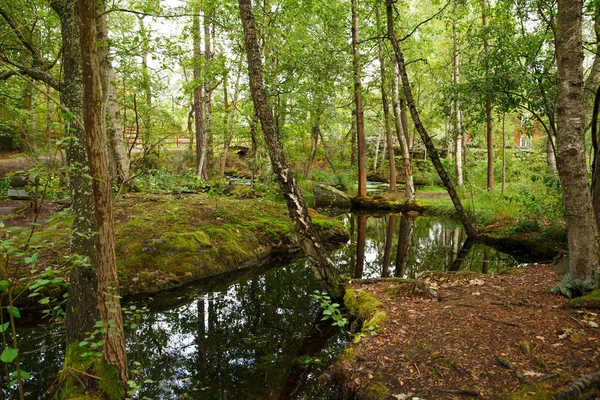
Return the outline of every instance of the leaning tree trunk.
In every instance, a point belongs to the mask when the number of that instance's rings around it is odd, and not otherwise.
[[[76,139],[69,142],[66,151],[66,156],[69,167],[69,186],[71,197],[71,208],[73,215],[72,233],[70,243],[70,249],[74,261],[69,274],[70,282],[66,307],[66,340],[67,346],[76,344],[84,339],[93,330],[98,317],[96,258],[93,233],[95,229],[94,219],[95,213],[95,204],[92,195],[92,183],[89,178],[87,151],[85,147],[86,139],[84,128],[76,121],[81,121],[83,116],[83,78],[81,66],[80,29],[77,17],[77,3],[69,0],[52,0],[50,4],[59,17],[61,26],[63,79],[60,96],[62,105],[72,113],[72,117],[66,120],[65,132]]]
[[[557,165],[562,188],[565,219],[567,227],[569,251],[569,276],[556,288],[570,296],[588,291],[596,285],[595,277],[600,271],[600,250],[597,226],[595,222],[589,186],[584,147],[585,119],[583,84],[583,78],[582,13],[582,0],[559,0],[557,19],[557,65],[558,69],[557,80]]]
[[[386,0],[388,36],[393,46],[396,61],[401,75],[404,91],[414,124],[424,143],[434,166],[451,199],[468,236],[478,236],[478,232],[470,220],[454,187],[442,163],[435,147],[429,135],[422,124],[415,104],[405,65],[404,58],[394,33],[393,20],[393,6],[394,0]]]
[[[361,69],[360,56],[358,45],[358,23],[357,0],[352,0],[352,40],[353,58],[354,80],[354,92],[357,142],[358,176],[358,197],[364,197],[367,193],[366,187],[367,177],[366,154],[366,143],[364,125],[364,117],[362,99]]]
[[[400,144],[402,154],[405,182],[405,198],[409,203],[413,203],[415,199],[414,195],[415,191],[412,170],[412,161],[408,139],[407,128],[405,124],[407,124],[406,118],[402,118],[401,105],[399,100],[398,69],[397,65],[394,61],[394,68],[392,84],[392,97],[396,134]]]
[[[396,168],[394,155],[393,140],[390,118],[389,105],[385,82],[386,73],[383,43],[383,39],[381,37],[378,42],[378,47],[381,81],[381,88],[382,104],[384,115],[384,122],[386,135],[387,151],[390,172],[389,185],[388,192],[396,192],[397,189],[396,184]],[[377,25],[379,29],[381,24],[380,11],[379,5],[376,9]]]
[[[295,226],[300,245],[312,265],[314,274],[319,280],[324,289],[329,291],[336,297],[341,296],[344,291],[334,264],[325,250],[320,236],[314,228],[292,170],[287,163],[284,155],[278,127],[271,108],[268,104],[262,74],[262,60],[254,23],[251,0],[239,0],[240,15],[243,26],[246,51],[248,62],[249,83],[255,112],[260,121],[270,157],[273,171],[278,180],[284,195],[290,216]]]
[[[90,174],[93,178],[92,182],[93,194],[96,203],[95,218],[96,235],[94,236],[98,266],[98,303],[102,325],[106,331],[103,335],[103,362],[115,368],[126,394],[128,377],[123,323],[120,302],[115,249],[111,188],[106,150],[106,142],[102,126],[102,92],[100,80],[96,28],[96,7],[95,0],[79,0],[79,9],[81,36],[81,49],[84,90],[83,101],[84,121],[87,139],[86,144],[89,157]]]

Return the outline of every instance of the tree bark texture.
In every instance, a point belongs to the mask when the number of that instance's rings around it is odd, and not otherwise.
[[[63,79],[60,89],[61,104],[72,113],[73,117],[66,119],[65,131],[74,138],[67,147],[66,156],[69,167],[69,186],[71,198],[71,209],[74,217],[70,245],[71,254],[75,256],[69,275],[70,282],[66,307],[66,337],[67,345],[83,340],[92,329],[99,318],[97,299],[97,289],[96,260],[94,232],[95,205],[92,190],[92,182],[85,176],[89,174],[85,131],[74,121],[83,119],[83,79],[81,61],[80,30],[77,11],[77,3],[69,0],[52,0],[50,5],[59,17],[61,26]]]
[[[591,192],[594,212],[598,229],[600,232],[600,149],[598,137],[598,122],[600,111],[600,86],[598,86],[595,96],[591,125],[591,133],[593,157],[592,160],[592,175]]]
[[[558,68],[557,81],[558,86],[557,107],[557,165],[563,193],[564,214],[568,232],[569,258],[569,273],[573,281],[573,290],[581,292],[589,290],[590,280],[600,272],[600,252],[597,227],[594,216],[588,181],[584,147],[585,117],[583,79],[582,15],[582,0],[559,0],[557,19],[557,64]]]
[[[393,138],[390,117],[389,104],[386,85],[386,76],[385,59],[383,42],[383,38],[380,38],[378,42],[378,51],[380,67],[382,105],[384,116],[384,121],[386,136],[387,152],[390,174],[388,192],[394,192],[397,190],[396,183],[396,168],[394,155]],[[377,23],[378,29],[381,25],[380,7],[377,6],[376,11]]]
[[[262,60],[254,23],[251,0],[239,0],[240,14],[243,27],[248,66],[249,83],[255,112],[260,122],[271,160],[271,166],[282,190],[290,216],[294,224],[300,245],[312,265],[312,269],[324,289],[329,291],[335,296],[341,296],[343,291],[336,268],[325,249],[319,235],[314,228],[303,198],[295,179],[293,172],[287,163],[284,155],[278,127],[271,108],[268,103],[262,75]]]
[[[354,81],[355,114],[356,120],[357,148],[358,174],[358,197],[364,197],[367,193],[366,187],[367,177],[366,152],[366,143],[364,127],[364,116],[362,100],[361,66],[360,59],[360,54],[358,46],[359,36],[357,0],[351,0],[352,16],[352,43],[353,59]]]
[[[394,62],[394,69],[392,83],[392,97],[396,134],[400,144],[403,162],[403,169],[405,181],[405,198],[409,203],[413,203],[415,199],[414,196],[415,191],[412,170],[412,158],[410,152],[410,146],[408,141],[407,128],[406,129],[407,123],[406,118],[402,118],[401,105],[399,99],[399,81],[397,63]]]
[[[119,285],[117,275],[112,207],[112,197],[106,150],[106,142],[102,126],[102,93],[99,70],[96,24],[96,0],[79,0],[79,9],[81,36],[81,49],[84,90],[83,101],[84,121],[87,139],[86,143],[89,157],[90,174],[94,178],[92,184],[95,201],[95,221],[96,229],[95,242],[98,267],[98,305],[102,322],[107,331],[103,335],[103,361],[115,368],[126,392],[128,377],[123,324],[119,296]]]
[[[452,201],[457,212],[458,216],[462,223],[468,236],[477,236],[479,235],[466,212],[458,195],[445,169],[442,164],[436,149],[429,135],[422,124],[415,104],[406,69],[403,54],[400,48],[394,32],[393,21],[393,4],[394,0],[386,0],[388,36],[393,46],[395,57],[401,76],[405,95],[415,127],[424,143],[434,166]]]

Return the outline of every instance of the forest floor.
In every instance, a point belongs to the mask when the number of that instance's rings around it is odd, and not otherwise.
[[[354,282],[350,286],[356,293],[362,291],[373,296],[381,303],[377,308],[387,313],[387,319],[377,331],[377,336],[363,335],[361,341],[345,351],[336,367],[342,375],[347,390],[367,399],[458,399],[462,398],[549,399],[560,389],[572,384],[573,380],[600,369],[600,319],[594,310],[566,308],[566,299],[549,293],[549,289],[562,278],[550,265],[531,265],[511,270],[506,274],[489,275],[432,273],[422,279],[438,292],[438,299],[415,295],[405,282]],[[600,398],[597,392],[581,398]]]

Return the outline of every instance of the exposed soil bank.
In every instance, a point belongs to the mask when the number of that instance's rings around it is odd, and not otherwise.
[[[376,336],[365,335],[360,342],[347,349],[333,368],[349,394],[354,394],[360,399],[457,399],[461,398],[510,399],[549,399],[580,377],[600,369],[600,317],[592,310],[566,308],[566,299],[549,293],[548,289],[562,278],[548,265],[536,265],[512,270],[509,274],[488,275],[431,273],[422,279],[440,294],[439,300],[414,293],[414,285],[396,282],[355,282],[349,285],[354,293],[365,292],[381,303],[376,310],[386,314]],[[588,393],[594,399],[593,389]]]

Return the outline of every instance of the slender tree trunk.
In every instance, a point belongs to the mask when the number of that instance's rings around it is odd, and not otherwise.
[[[546,158],[549,176],[550,175],[554,177],[557,177],[557,164],[555,150],[556,136],[550,132],[548,132],[546,144]]]
[[[210,77],[210,70],[212,61],[211,38],[211,23],[206,11],[205,10],[203,19],[204,39],[204,111],[204,124],[205,148],[202,154],[204,159],[201,163],[203,168],[202,175],[206,180],[208,177],[208,172],[212,170],[213,159],[211,119],[212,109],[212,83]]]
[[[102,126],[102,99],[100,77],[98,69],[98,63],[96,23],[96,0],[79,0],[79,12],[81,27],[81,46],[83,71],[84,95],[83,100],[85,126],[89,159],[90,173],[93,178],[92,183],[94,197],[96,204],[95,219],[97,233],[95,237],[96,253],[98,264],[98,304],[103,325],[107,332],[103,334],[103,361],[115,368],[126,392],[128,377],[123,324],[120,303],[115,250],[111,187],[109,177],[106,142]]]
[[[489,90],[485,97],[486,128],[487,146],[487,157],[488,161],[487,172],[487,188],[490,192],[494,190],[494,158],[493,135],[493,129],[492,106]],[[488,57],[489,57],[489,43],[487,37],[487,32],[484,33],[484,54],[486,58],[486,81],[489,86],[490,76],[490,69]],[[486,13],[488,6],[487,0],[482,0],[482,24],[484,31],[488,30],[487,17]]]
[[[453,137],[455,137],[455,149],[454,153],[455,157],[455,162],[456,184],[460,188],[463,184],[463,146],[462,123],[462,117],[459,99],[455,99],[453,103],[454,121],[454,132]],[[459,60],[458,43],[457,20],[453,19],[453,69],[453,84],[456,88],[459,82]],[[454,9],[456,13],[457,10],[457,3],[455,0]]]
[[[314,228],[302,195],[297,185],[293,172],[288,165],[285,158],[278,128],[271,108],[268,103],[262,76],[262,61],[254,23],[251,0],[239,0],[240,14],[243,27],[248,66],[249,81],[255,112],[260,121],[270,157],[273,171],[279,182],[291,217],[297,232],[300,246],[313,266],[313,271],[324,289],[330,291],[334,297],[342,296],[343,288],[335,266],[323,246],[321,238]]]
[[[196,7],[195,10],[196,15],[193,17],[193,21],[194,61],[194,66],[193,75],[195,84],[194,93],[194,112],[196,148],[196,175],[202,179],[207,180],[205,161],[206,159],[206,133],[204,127],[204,86],[200,82],[202,77],[201,70],[202,55],[200,29],[200,9]]]
[[[596,286],[595,278],[600,271],[600,251],[598,229],[594,217],[585,158],[584,141],[585,126],[583,80],[582,12],[582,0],[559,0],[557,19],[557,64],[558,68],[557,83],[558,87],[557,100],[557,165],[563,192],[563,203],[568,235],[569,253],[569,273],[571,280],[563,281],[562,292],[568,295],[583,293]]]
[[[98,36],[101,80],[103,93],[104,115],[104,125],[106,133],[108,155],[112,181],[118,184],[124,183],[128,181],[130,176],[130,161],[123,137],[119,105],[115,86],[113,82],[114,78],[114,70],[110,56],[110,45],[108,36],[107,17],[104,13],[105,7],[104,0],[99,0]]]
[[[354,89],[357,142],[358,162],[358,197],[365,197],[367,193],[366,187],[367,177],[366,154],[366,149],[364,125],[364,117],[362,99],[361,66],[360,59],[360,54],[358,46],[359,37],[358,14],[357,8],[358,0],[351,0],[352,20],[352,41],[353,59],[354,81]]]
[[[378,42],[378,46],[381,80],[381,88],[382,104],[384,115],[384,122],[386,135],[387,151],[388,160],[390,172],[389,185],[388,192],[394,192],[397,190],[396,183],[396,168],[394,155],[393,138],[390,118],[389,103],[387,95],[387,91],[385,82],[386,78],[385,60],[384,53],[383,40],[381,37]],[[376,9],[377,25],[379,30],[381,23],[380,8],[378,5]]]
[[[373,163],[373,173],[377,175],[377,170],[379,155],[379,151],[381,143],[381,130],[379,127],[377,131],[377,136],[375,149],[375,153]]]
[[[501,193],[504,194],[506,181],[506,133],[505,128],[506,116],[503,112],[502,123],[502,170]]]
[[[466,232],[468,236],[478,236],[478,232],[473,225],[463,206],[461,201],[447,173],[442,164],[436,149],[429,135],[422,124],[414,101],[405,65],[404,58],[394,33],[393,24],[393,4],[394,0],[386,0],[388,35],[394,49],[395,57],[401,76],[405,95],[415,127],[419,133],[428,151],[431,160],[452,201]]]
[[[230,144],[233,136],[233,125],[235,114],[237,107],[238,100],[240,89],[241,65],[241,56],[238,64],[236,80],[234,90],[234,95],[233,100],[231,104],[229,104],[230,109],[227,117],[226,124],[226,134],[224,146],[223,156],[221,162],[221,168],[220,172],[222,176],[224,173],[228,156]],[[226,103],[227,101],[227,87],[225,79],[224,81],[224,97]],[[225,108],[227,109],[227,105]]]
[[[77,139],[70,142],[66,150],[67,163],[70,167],[69,182],[73,220],[70,248],[71,253],[78,262],[74,262],[69,273],[70,282],[66,307],[66,336],[67,346],[81,342],[92,330],[99,317],[97,294],[97,263],[94,245],[95,241],[93,234],[95,230],[95,204],[92,195],[92,184],[89,177],[87,150],[85,146],[86,136],[83,128],[75,121],[83,119],[83,78],[81,62],[80,29],[78,21],[77,2],[66,0],[52,0],[50,4],[60,18],[61,27],[63,80],[61,90],[61,103],[73,114],[73,118],[66,120],[65,131]]]
[[[405,199],[410,203],[414,203],[414,195],[415,191],[412,170],[412,161],[410,151],[410,146],[408,141],[408,137],[406,125],[407,123],[406,118],[402,118],[401,108],[399,100],[398,69],[397,65],[394,61],[394,68],[392,84],[392,96],[396,135],[399,141],[401,149],[403,161],[403,170],[405,181]]]
[[[312,169],[313,165],[316,155],[319,137],[320,113],[317,109],[315,120],[311,129],[311,147],[304,173],[306,179],[312,179]]]

